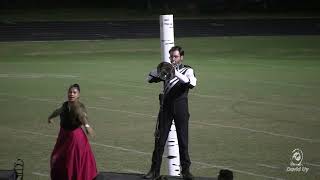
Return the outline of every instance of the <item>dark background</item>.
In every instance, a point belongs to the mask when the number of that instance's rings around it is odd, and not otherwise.
[[[0,9],[43,9],[66,8],[115,8],[133,10],[144,12],[159,13],[175,13],[179,12],[183,13],[204,14],[212,14],[222,12],[318,12],[320,9],[320,0],[0,0]]]

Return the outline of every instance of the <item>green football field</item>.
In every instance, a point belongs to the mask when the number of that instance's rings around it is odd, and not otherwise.
[[[186,51],[185,63],[193,67],[198,80],[196,88],[191,90],[189,96],[190,117],[189,136],[190,154],[192,162],[192,173],[197,176],[216,176],[220,169],[225,168],[231,169],[238,180],[288,179],[315,180],[320,178],[320,36],[309,36],[255,37],[242,37],[176,38],[176,44],[182,45]],[[59,118],[54,125],[47,125],[47,116],[65,100],[68,86],[73,83],[79,83],[81,87],[81,99],[87,107],[91,126],[96,130],[96,137],[90,140],[97,162],[98,170],[104,172],[145,173],[149,169],[153,144],[153,135],[158,109],[158,95],[161,89],[161,84],[147,84],[146,79],[147,75],[160,61],[160,39],[139,39],[135,40],[20,42],[0,42],[0,112],[1,116],[0,133],[0,169],[11,169],[16,158],[24,159],[25,165],[25,180],[42,180],[49,179],[49,159],[59,131]],[[298,148],[304,153],[301,168],[308,172],[297,172],[287,171],[292,160],[292,151]],[[163,162],[162,174],[167,174],[166,161]]]

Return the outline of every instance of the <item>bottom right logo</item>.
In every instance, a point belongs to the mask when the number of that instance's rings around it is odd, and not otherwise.
[[[309,168],[304,166],[302,163],[304,157],[303,154],[302,150],[301,150],[297,148],[293,150],[291,154],[292,154],[291,157],[290,166],[287,167],[286,171],[289,172],[300,172],[307,173],[309,170]]]

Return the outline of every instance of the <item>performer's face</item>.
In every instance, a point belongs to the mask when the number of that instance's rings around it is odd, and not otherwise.
[[[77,100],[80,96],[80,93],[77,88],[70,88],[68,92],[68,100],[69,102],[73,102]]]
[[[174,64],[174,66],[179,64],[182,62],[183,58],[183,55],[182,57],[177,49],[176,51],[171,51],[170,54],[170,60],[173,66]]]

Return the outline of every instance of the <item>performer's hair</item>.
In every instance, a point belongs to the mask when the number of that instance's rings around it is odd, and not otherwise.
[[[174,46],[169,50],[169,54],[170,53],[174,51],[179,51],[180,55],[180,56],[184,56],[184,49],[183,51],[182,47],[178,46]]]
[[[80,85],[76,83],[71,85],[70,86],[68,90],[70,91],[73,87],[74,88],[78,90],[80,93]]]

